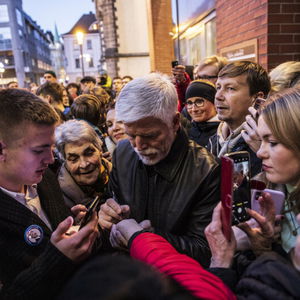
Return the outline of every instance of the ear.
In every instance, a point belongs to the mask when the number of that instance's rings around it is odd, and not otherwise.
[[[265,97],[264,93],[261,91],[257,93],[257,97],[262,98],[264,99]]]
[[[46,95],[45,97],[46,101],[50,104],[52,103],[52,97],[50,95]]]
[[[175,132],[177,132],[178,128],[179,130],[180,124],[180,114],[181,113],[177,112],[173,119],[173,127]]]

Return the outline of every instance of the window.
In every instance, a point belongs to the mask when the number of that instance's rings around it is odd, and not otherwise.
[[[93,68],[94,66],[93,59],[94,58],[90,57],[89,64],[89,68]]]
[[[7,5],[0,5],[0,22],[9,22],[9,18]]]
[[[12,48],[11,39],[11,34],[10,27],[0,27],[0,50],[10,49]]]
[[[87,49],[92,49],[92,40],[87,40]]]
[[[17,23],[21,26],[23,26],[22,16],[21,12],[17,9],[16,9]]]
[[[75,68],[80,68],[80,62],[79,58],[76,58],[75,61]]]

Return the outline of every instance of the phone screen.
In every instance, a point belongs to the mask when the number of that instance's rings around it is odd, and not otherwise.
[[[233,194],[232,215],[233,225],[243,222],[249,219],[246,209],[251,207],[250,181],[251,177],[250,172],[250,160],[249,153],[245,151],[241,151],[239,152],[231,153],[227,155],[233,160]]]

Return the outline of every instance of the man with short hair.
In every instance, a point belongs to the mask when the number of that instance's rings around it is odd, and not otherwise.
[[[78,264],[84,260],[90,255],[92,247],[97,236],[97,218],[94,214],[92,221],[79,231],[67,234],[73,223],[73,218],[68,215],[56,177],[48,169],[48,165],[54,162],[52,151],[54,143],[54,132],[58,117],[50,105],[31,93],[23,90],[15,89],[5,89],[0,91],[0,267],[0,280],[3,285],[0,294],[0,299],[53,299],[63,285],[72,274]]]
[[[177,250],[197,259],[204,265],[209,265],[210,253],[204,234],[204,229],[210,221],[213,208],[219,200],[219,165],[212,155],[204,148],[189,140],[185,132],[180,126],[176,89],[169,79],[162,75],[156,73],[152,73],[147,76],[130,81],[121,91],[116,106],[116,119],[124,122],[128,140],[120,141],[114,152],[113,163],[113,168],[110,178],[110,187],[115,197],[114,199],[109,199],[101,207],[99,214],[99,222],[103,229],[110,230],[113,224],[118,222],[128,215],[139,223],[146,219],[150,220],[154,232],[159,234],[166,238]],[[114,245],[113,234],[111,240]]]
[[[46,71],[43,76],[44,80],[52,83],[57,83],[57,77],[55,72],[50,70],[48,71]]]
[[[7,88],[19,88],[18,83],[19,82],[13,81],[12,81],[7,84]]]
[[[56,83],[49,82],[47,81],[37,89],[36,94],[55,108],[62,112],[64,112],[65,108],[63,104],[63,90],[60,84]]]
[[[118,96],[120,92],[123,87],[123,85],[122,78],[118,76],[116,77],[114,77],[112,81],[112,96],[114,99]]]
[[[86,76],[82,78],[80,82],[81,83],[81,87],[82,91],[86,92],[84,91],[86,90],[90,90],[94,88],[95,88],[96,84],[96,79],[93,77],[90,76]]]
[[[219,126],[216,134],[210,140],[208,144],[209,150],[215,155],[220,157],[227,153],[241,151],[249,151],[251,162],[251,176],[258,174],[261,170],[261,160],[257,158],[256,153],[253,152],[243,138],[241,134],[243,128],[242,125],[248,112],[248,108],[254,105],[257,97],[266,97],[270,89],[270,81],[267,73],[259,64],[248,61],[241,61],[227,64],[219,73],[216,85],[217,91],[215,98],[215,105],[219,120],[223,121]]]

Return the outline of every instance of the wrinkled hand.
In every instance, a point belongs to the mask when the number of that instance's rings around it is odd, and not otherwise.
[[[90,222],[80,230],[71,234],[67,234],[67,232],[73,224],[73,218],[69,217],[60,223],[56,229],[52,234],[50,240],[53,245],[68,258],[77,263],[82,261],[88,257],[91,253],[93,245],[99,233],[97,224],[98,222],[97,215],[95,212]]]
[[[247,144],[248,144],[252,151],[256,153],[260,147],[261,143],[261,140],[257,132],[257,120],[256,122],[257,115],[257,111],[253,107],[249,107],[249,109],[248,109],[250,113],[251,114],[246,116],[246,120],[242,125],[244,130],[241,133],[243,138]]]
[[[110,235],[110,239],[111,245],[115,248],[123,249],[123,250],[127,248],[128,244],[128,242],[133,234],[144,229],[150,229],[151,227],[151,223],[149,220],[145,220],[139,223],[135,222],[137,221],[133,219],[127,219],[122,221],[121,221],[117,224],[112,226],[111,232]]]
[[[237,226],[241,229],[248,235],[251,245],[253,252],[258,256],[267,251],[271,251],[275,235],[275,209],[273,201],[270,194],[263,192],[259,199],[258,199],[260,207],[261,213],[255,211],[247,208],[247,213],[257,222],[255,226],[250,226],[248,221],[240,224]]]
[[[185,74],[185,66],[182,65],[178,65],[174,68],[172,68],[172,72],[175,80],[179,82],[184,82],[186,81]]]
[[[76,205],[71,208],[71,211],[75,219],[74,218],[74,223],[77,224],[79,224],[81,220],[82,220],[85,215],[87,211],[87,209],[84,205],[80,204]]]
[[[98,215],[99,219],[99,224],[103,230],[104,229],[111,230],[112,225],[117,223],[124,219],[128,218],[130,214],[130,209],[128,205],[120,205],[114,200],[115,199],[109,198],[105,203],[101,205]]]
[[[228,268],[232,265],[233,256],[235,252],[236,244],[235,237],[232,231],[232,237],[230,242],[226,239],[222,231],[221,212],[222,207],[220,202],[214,209],[211,223],[206,227],[205,232],[206,238],[208,241],[209,245],[212,255],[210,267],[217,267]]]

